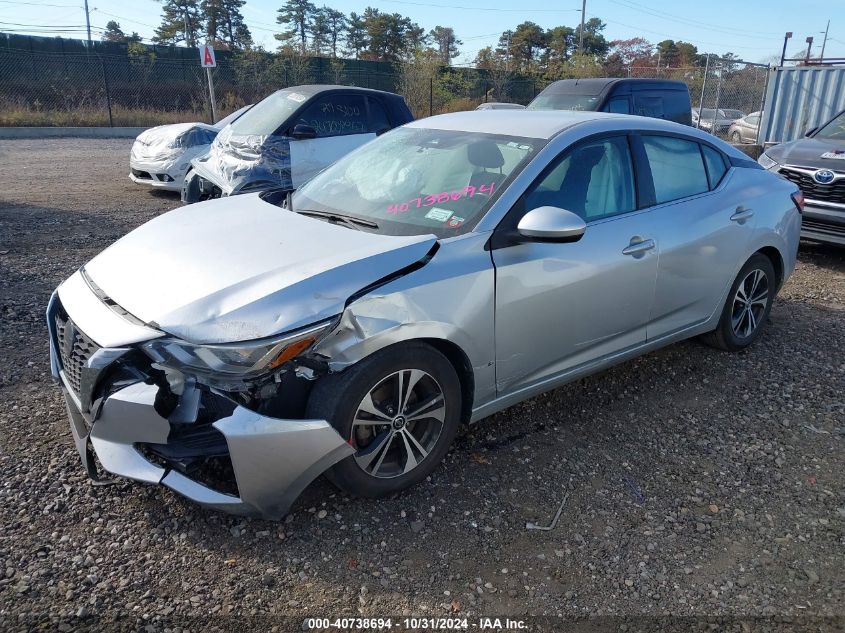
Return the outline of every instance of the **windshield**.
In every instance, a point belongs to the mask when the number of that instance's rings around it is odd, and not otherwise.
[[[739,119],[745,117],[746,115],[745,113],[739,110],[731,109],[727,109],[721,111],[726,118],[733,120]]]
[[[412,128],[400,128],[383,135],[343,158],[298,189],[292,197],[292,209],[297,212],[313,211],[340,214],[377,223],[379,233],[395,235],[434,234],[439,237],[453,236],[470,231],[481,218],[493,200],[546,141],[492,134]]]
[[[599,103],[599,95],[582,95],[559,93],[560,94],[548,93],[541,93],[529,104],[528,109],[533,110],[566,110],[595,111]]]
[[[233,112],[217,122],[214,126],[215,127],[222,130],[225,126],[231,123],[237,119],[249,109],[253,105],[247,105]]]
[[[845,140],[845,112],[842,112],[828,123],[819,129],[814,136],[817,138],[823,138],[837,140]]]
[[[231,124],[232,135],[239,136],[255,135],[266,136],[274,134],[277,130],[309,97],[293,89],[284,89],[270,95],[251,108]]]

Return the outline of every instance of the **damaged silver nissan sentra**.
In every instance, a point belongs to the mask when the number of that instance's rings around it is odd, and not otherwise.
[[[302,490],[321,473],[352,494],[375,497],[404,489],[428,476],[443,458],[460,427],[541,392],[664,345],[699,334],[726,351],[744,349],[760,336],[775,295],[795,266],[802,200],[793,185],[767,172],[735,149],[702,131],[650,118],[595,113],[490,111],[446,115],[419,121],[385,134],[329,167],[295,192],[275,190],[190,205],[151,220],[102,252],[58,287],[48,306],[52,372],[62,385],[76,447],[91,478],[105,472],[167,487],[209,508],[281,518]]]

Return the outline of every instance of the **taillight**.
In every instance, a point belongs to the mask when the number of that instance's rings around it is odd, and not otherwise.
[[[791,197],[795,205],[799,212],[799,213],[803,213],[805,206],[805,199],[803,194],[800,190],[791,194]]]

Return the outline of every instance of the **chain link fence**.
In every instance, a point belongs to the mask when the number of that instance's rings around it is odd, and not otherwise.
[[[204,71],[197,60],[162,57],[143,48],[121,55],[86,52],[29,51],[0,48],[0,126],[146,126],[187,121],[211,121],[210,99]],[[436,62],[396,65],[374,62],[276,55],[259,52],[248,52],[219,58],[213,74],[219,118],[276,90],[289,86],[312,83],[328,83],[371,88],[402,93],[416,117],[473,109],[486,102],[529,103],[552,79],[492,70],[438,66]],[[699,126],[723,136],[727,133],[724,117],[754,112],[762,108],[768,74],[768,66],[710,57],[704,66],[673,68],[631,66],[621,76],[677,79],[689,85],[694,114]],[[590,76],[603,76],[602,67],[597,65]]]
[[[628,77],[672,79],[682,81],[688,85],[693,109],[693,125],[733,142],[750,142],[757,139],[759,123],[752,129],[745,129],[741,132],[730,128],[732,122],[751,114],[759,114],[762,110],[771,66],[746,62],[734,59],[709,56],[703,66],[675,68],[663,68],[644,66],[636,66],[628,69]],[[758,115],[751,123],[760,120]]]

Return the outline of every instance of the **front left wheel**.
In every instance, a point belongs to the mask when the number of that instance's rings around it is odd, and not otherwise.
[[[385,348],[341,373],[325,376],[316,383],[309,397],[306,414],[309,419],[326,419],[355,450],[355,454],[334,465],[326,474],[336,486],[354,495],[375,498],[401,491],[421,481],[433,471],[446,454],[459,428],[462,404],[460,380],[453,366],[443,354],[425,343],[415,342]]]

